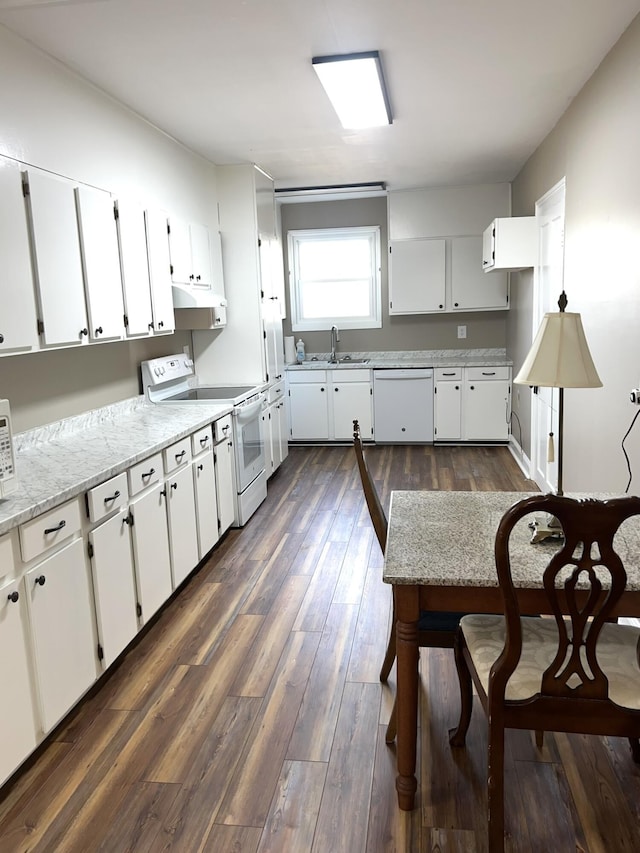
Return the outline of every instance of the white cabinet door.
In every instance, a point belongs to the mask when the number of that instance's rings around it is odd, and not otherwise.
[[[274,460],[274,470],[276,470],[288,455],[288,441],[287,418],[284,398],[274,405],[274,413],[272,417],[274,444],[273,454]],[[275,426],[277,423],[277,433]]]
[[[469,237],[456,237],[452,239],[451,280],[452,306],[453,310],[492,310],[508,308],[508,276],[506,272],[496,272],[490,276],[485,274],[482,267],[482,236],[471,236]]]
[[[99,643],[102,649],[102,665],[105,669],[109,667],[135,636],[138,630],[136,590],[129,527],[130,523],[129,510],[125,508],[89,533],[89,539],[92,546],[92,568]]]
[[[462,389],[462,380],[455,381],[438,381],[435,386],[434,407],[434,437],[436,441],[452,441],[461,439]]]
[[[445,267],[445,239],[420,239],[419,240],[391,241],[390,248],[389,314],[412,314],[444,311],[446,306]]]
[[[220,537],[235,521],[236,504],[235,485],[233,472],[235,461],[233,444],[230,437],[216,445],[214,453],[216,487],[217,491],[218,523]]]
[[[327,383],[311,382],[313,383],[292,384],[289,389],[289,409],[291,433],[291,438],[295,440],[327,440],[329,436],[329,424]]]
[[[35,698],[30,677],[31,667],[27,625],[26,600],[23,582],[11,581],[0,586],[0,647],[2,651],[2,724],[0,728],[0,786],[36,746],[38,725]]]
[[[131,337],[150,334],[153,322],[144,214],[142,206],[130,200],[118,199],[116,203],[117,215],[117,230],[119,242],[122,283],[123,287],[126,335]]]
[[[468,440],[507,440],[509,436],[509,419],[510,411],[509,390],[510,384],[508,380],[478,380],[466,378],[465,383],[464,416],[464,438]]]
[[[2,260],[2,274],[0,278],[0,302],[2,309],[0,320],[0,353],[26,351],[38,349],[37,317],[27,221],[21,174],[18,165],[0,157],[0,256]]]
[[[88,330],[81,257],[74,189],[72,184],[43,172],[29,169],[25,174],[28,185],[28,201],[34,250],[35,270],[41,320],[43,324],[42,340],[45,346],[57,346],[65,344],[77,344],[87,339]]]
[[[121,339],[124,333],[124,309],[116,227],[113,200],[107,192],[83,186],[75,189],[84,277],[87,303],[90,340]]]
[[[265,467],[267,479],[275,472],[275,434],[273,420],[275,412],[275,405],[270,405],[262,411],[261,420],[262,418],[262,434],[264,446],[265,462]]]
[[[200,560],[211,550],[218,540],[218,513],[213,453],[211,449],[197,458],[192,462],[196,499],[198,547],[198,555]]]
[[[193,284],[193,274],[190,239],[189,224],[172,216],[169,220],[169,242],[171,277],[172,282],[179,284]]]
[[[39,690],[43,731],[47,734],[96,679],[96,646],[90,578],[85,556],[83,539],[76,539],[28,572],[25,577],[34,645],[34,656]]]
[[[193,281],[196,285],[206,286],[210,287],[212,283],[212,270],[209,232],[206,226],[195,223],[191,223],[189,227],[191,257]]]
[[[371,382],[338,382],[332,381],[330,388],[333,404],[333,438],[337,440],[353,440],[353,420],[358,419],[363,438],[373,438],[373,432]]]
[[[130,510],[133,517],[132,538],[138,598],[141,609],[141,620],[144,625],[172,594],[172,582],[167,513],[165,498],[165,484],[159,483],[130,503]]]
[[[199,563],[194,484],[191,465],[187,465],[174,473],[166,480],[167,502],[169,526],[169,536],[173,581],[175,589]]]
[[[175,330],[175,322],[173,304],[168,235],[167,228],[167,217],[165,213],[155,210],[145,210],[145,217],[147,246],[153,317],[153,328],[155,333],[167,333]]]

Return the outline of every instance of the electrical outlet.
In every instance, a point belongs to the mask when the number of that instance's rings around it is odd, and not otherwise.
[[[458,325],[457,330],[457,335],[458,339],[466,339],[467,335],[467,326],[465,325]]]
[[[640,405],[640,389],[636,388],[631,390],[630,395],[630,401],[636,405]]]

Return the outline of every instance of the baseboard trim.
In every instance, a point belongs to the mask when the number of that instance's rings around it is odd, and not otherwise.
[[[524,452],[517,440],[511,434],[508,447],[511,453],[524,475],[526,479],[530,479],[531,469],[531,464],[529,459]]]

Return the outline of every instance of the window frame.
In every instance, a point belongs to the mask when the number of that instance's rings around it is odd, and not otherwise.
[[[338,228],[317,228],[292,230],[288,232],[289,288],[291,315],[291,329],[295,332],[330,330],[333,324],[342,329],[369,329],[382,327],[382,300],[380,226],[349,226]],[[298,247],[302,242],[342,239],[346,241],[363,235],[369,237],[372,266],[372,274],[369,281],[369,294],[370,314],[357,317],[346,317],[337,312],[331,316],[303,320],[300,315],[300,280],[298,274]]]

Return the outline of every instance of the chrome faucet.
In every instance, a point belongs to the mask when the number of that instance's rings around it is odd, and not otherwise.
[[[340,339],[339,336],[339,332],[337,326],[333,325],[331,328],[331,352],[329,361],[333,364],[337,363],[336,346]]]

